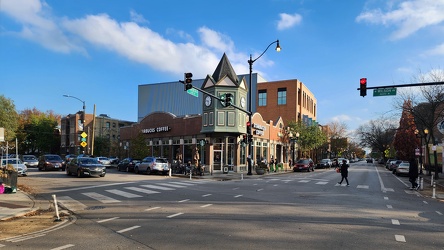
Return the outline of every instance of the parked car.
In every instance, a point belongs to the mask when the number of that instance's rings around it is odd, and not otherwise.
[[[120,162],[119,158],[115,157],[108,157],[108,159],[109,159],[111,164],[118,164]]]
[[[404,161],[400,160],[395,160],[397,161],[393,161],[390,163],[389,170],[390,171],[392,171],[392,173],[395,173],[397,166],[400,166],[398,165]]]
[[[66,168],[66,174],[70,176],[71,175],[76,175],[77,177],[90,176],[104,177],[106,174],[106,166],[105,166],[98,161],[97,158],[87,157],[78,157],[73,159],[69,162],[69,163]]]
[[[72,159],[78,157],[74,154],[69,154],[65,156],[65,162],[67,163],[71,161]]]
[[[157,173],[162,172],[160,173],[166,174],[169,172],[170,168],[170,164],[166,158],[152,157],[145,157],[140,163],[135,166],[134,172],[137,173],[143,173],[148,174],[153,173]]]
[[[4,166],[11,165],[17,170],[18,176],[27,176],[27,167],[20,159],[14,158],[10,158],[8,159],[2,159],[1,166]]]
[[[408,176],[409,174],[409,169],[410,163],[408,162],[402,162],[402,164],[401,162],[397,168],[396,167],[395,174],[398,176],[405,175],[403,176]]]
[[[313,163],[312,159],[301,159],[297,161],[294,166],[293,169],[294,172],[299,171],[307,170],[305,171],[309,172],[310,170],[313,171],[314,171],[314,161]]]
[[[111,165],[111,161],[106,157],[97,157],[95,158],[99,161],[98,162],[105,166],[109,166]]]
[[[332,164],[332,163],[331,159],[322,159],[316,166],[316,168],[331,168]]]
[[[32,155],[22,155],[21,158],[22,162],[28,167],[37,167],[38,165],[38,160],[36,156]]]
[[[366,161],[368,163],[373,163],[373,158],[367,158]]]
[[[388,170],[390,166],[392,162],[392,161],[396,161],[396,159],[388,159],[385,164],[385,165]]]
[[[118,163],[117,168],[118,171],[134,172],[134,169],[137,163],[138,164],[142,161],[139,159],[126,158],[124,159]]]
[[[39,161],[38,168],[40,171],[55,170],[60,170],[64,171],[66,166],[64,161],[63,160],[59,155],[51,154],[46,154],[41,156],[40,155]]]

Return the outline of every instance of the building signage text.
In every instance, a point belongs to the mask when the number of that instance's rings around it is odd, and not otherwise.
[[[253,127],[255,129],[254,134],[261,136],[264,135],[265,128],[266,127],[258,124],[253,124],[252,128]]]
[[[160,126],[162,127],[152,128],[142,129],[142,133],[147,134],[163,132],[167,132],[171,129],[170,128],[169,126]]]

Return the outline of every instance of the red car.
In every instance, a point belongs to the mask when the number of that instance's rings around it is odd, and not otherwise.
[[[301,159],[297,161],[294,166],[293,169],[294,172],[299,171],[305,171],[309,172],[310,171],[314,171],[314,161],[313,163],[312,159]]]

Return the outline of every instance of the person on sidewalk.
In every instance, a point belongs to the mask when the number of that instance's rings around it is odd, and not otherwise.
[[[348,166],[347,161],[348,160],[344,159],[342,165],[340,166],[340,170],[341,176],[342,178],[340,182],[338,182],[338,184],[342,184],[343,180],[345,179],[347,184],[347,186],[351,186],[349,185],[348,176],[348,172],[349,164]]]
[[[412,190],[414,189],[418,189],[419,187],[418,183],[416,181],[418,177],[418,166],[416,160],[417,159],[412,158],[409,162],[409,181],[410,181],[412,185],[410,189]]]

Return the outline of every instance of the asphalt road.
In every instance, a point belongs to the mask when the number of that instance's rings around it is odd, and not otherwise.
[[[197,249],[388,249],[444,249],[444,205],[433,199],[422,197],[418,192],[409,190],[407,177],[397,177],[390,172],[376,165],[361,162],[351,164],[349,176],[350,186],[339,185],[340,175],[332,170],[317,170],[313,172],[290,173],[253,179],[224,181],[188,179],[153,175],[137,175],[109,170],[105,178],[80,178],[67,176],[62,172],[45,172],[31,171],[28,180],[42,190],[42,196],[50,199],[54,193],[60,203],[73,212],[73,221],[63,228],[41,236],[31,238],[12,245],[6,245],[8,249]]]

